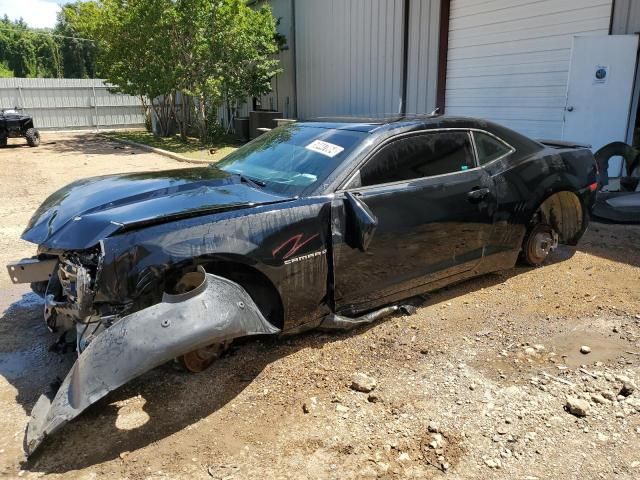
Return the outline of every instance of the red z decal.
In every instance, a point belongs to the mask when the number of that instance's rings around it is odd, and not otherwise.
[[[304,246],[320,235],[319,234],[315,234],[303,241],[302,240],[304,233],[299,234],[295,235],[287,240],[278,247],[271,252],[274,257],[289,244],[290,248],[281,259],[285,260],[292,256]]]

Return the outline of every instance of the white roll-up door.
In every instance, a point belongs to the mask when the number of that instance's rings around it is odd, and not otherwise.
[[[480,117],[495,121],[534,138],[561,138],[571,52],[572,37],[578,35],[608,35],[612,8],[612,0],[451,0],[446,98],[446,114]]]

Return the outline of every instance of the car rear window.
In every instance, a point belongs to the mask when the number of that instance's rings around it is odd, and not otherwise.
[[[480,165],[484,165],[505,155],[511,152],[511,148],[500,140],[490,135],[480,132],[474,132],[473,134],[475,142]]]

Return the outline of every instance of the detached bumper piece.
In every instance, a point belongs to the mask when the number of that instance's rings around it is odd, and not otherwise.
[[[592,212],[594,216],[617,223],[640,223],[640,191],[636,192],[599,192],[594,206]]]
[[[48,281],[52,274],[58,261],[57,259],[40,260],[31,258],[29,259],[24,259],[14,262],[8,263],[7,268],[8,272],[13,284],[43,282]]]
[[[31,455],[44,439],[108,393],[143,373],[185,353],[216,343],[250,335],[279,333],[279,329],[270,324],[263,316],[247,292],[237,284],[221,277],[205,273],[201,270],[204,279],[200,285],[187,293],[175,295],[165,294],[161,303],[124,317],[117,323],[96,337],[80,355],[52,400],[43,395],[35,405],[25,434],[24,447],[27,455]]]

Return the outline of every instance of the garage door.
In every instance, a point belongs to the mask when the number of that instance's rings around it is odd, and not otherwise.
[[[613,0],[451,0],[446,99],[446,114],[482,117],[495,121],[535,138],[561,138],[571,52],[572,37],[578,35],[608,35]]]

